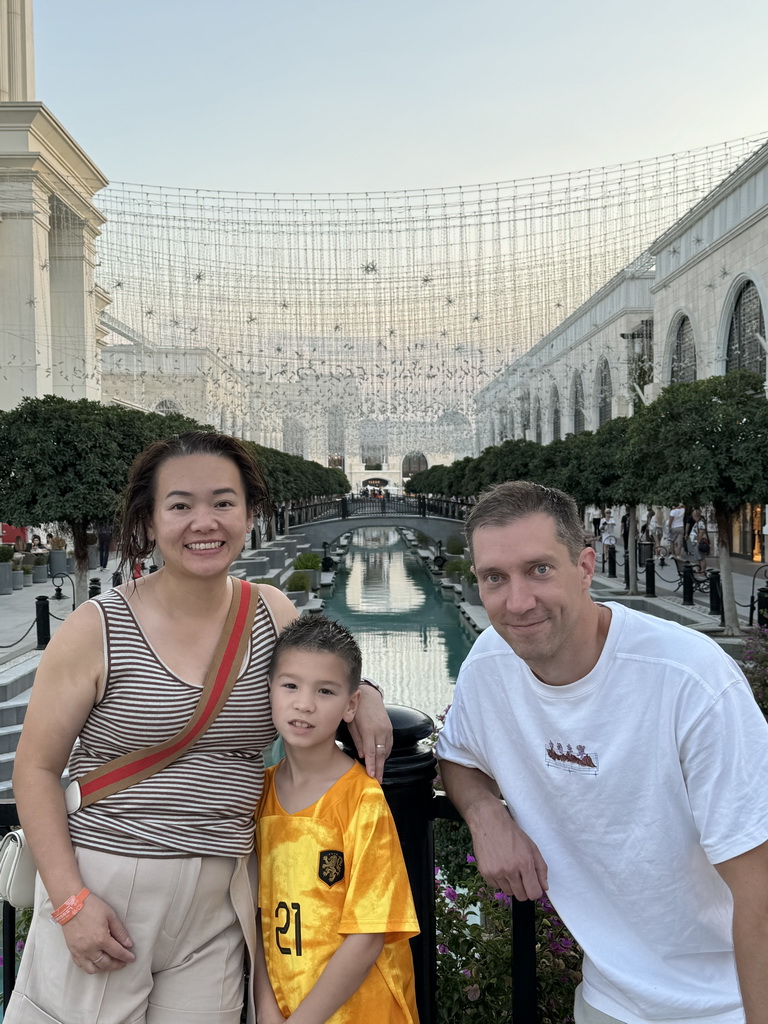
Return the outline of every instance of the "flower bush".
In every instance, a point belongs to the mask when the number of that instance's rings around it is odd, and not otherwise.
[[[756,700],[763,714],[768,718],[768,628],[762,626],[748,636],[744,642],[741,658],[743,663],[742,667],[753,691]]]
[[[434,825],[435,853],[435,898],[437,933],[437,1019],[440,1024],[465,1024],[472,1021],[505,1023],[510,1017],[512,996],[510,899],[505,893],[491,890],[477,870],[468,827],[462,822],[439,820]],[[545,894],[535,903],[538,997],[540,1024],[572,1024],[574,991],[581,979],[581,950],[567,929]],[[437,718],[442,724],[447,710]]]

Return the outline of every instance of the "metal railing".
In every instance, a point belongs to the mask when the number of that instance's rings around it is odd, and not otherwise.
[[[456,499],[428,498],[421,496],[398,495],[385,497],[359,496],[347,496],[310,502],[298,502],[275,509],[275,515],[278,534],[284,533],[285,529],[323,520],[344,519],[366,516],[415,516],[424,518],[433,517],[464,520],[469,510],[467,504]]]

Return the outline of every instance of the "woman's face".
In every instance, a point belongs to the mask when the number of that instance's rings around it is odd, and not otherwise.
[[[158,469],[155,482],[154,505],[149,534],[161,552],[167,569],[180,575],[212,576],[227,572],[232,562],[241,552],[246,532],[251,529],[251,518],[239,469],[231,459],[217,455],[200,454],[167,459]]]

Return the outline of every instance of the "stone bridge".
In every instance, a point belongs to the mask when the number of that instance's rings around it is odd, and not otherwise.
[[[291,521],[284,536],[303,535],[315,551],[321,549],[325,543],[332,545],[345,533],[364,528],[399,527],[421,532],[436,543],[440,541],[444,546],[450,537],[463,536],[465,508],[455,501],[410,498],[372,499],[345,499],[292,509],[288,514]]]

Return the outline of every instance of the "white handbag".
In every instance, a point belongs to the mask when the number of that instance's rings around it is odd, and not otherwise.
[[[33,857],[22,830],[18,829],[7,833],[0,843],[0,899],[9,903],[17,909],[32,907],[34,903],[36,869]]]

